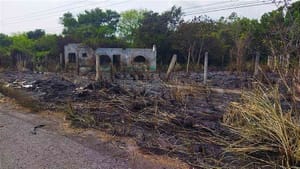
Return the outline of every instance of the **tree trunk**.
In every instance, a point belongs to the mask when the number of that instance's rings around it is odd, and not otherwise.
[[[186,73],[190,72],[189,71],[189,67],[191,54],[191,46],[190,46],[188,54],[188,58],[186,68]]]
[[[202,54],[203,45],[203,41],[202,39],[201,43],[198,55],[197,65],[200,66],[201,52]]]
[[[194,63],[195,61],[194,57],[195,49],[195,44],[196,44],[194,40],[191,50],[191,56],[190,60],[191,58],[191,63]]]
[[[204,73],[203,78],[204,76],[203,81],[203,82],[206,86],[207,82],[207,77],[208,63],[208,52],[205,52],[204,63]]]
[[[223,71],[224,69],[224,55],[222,55],[221,65],[222,69]]]
[[[230,49],[229,53],[230,57],[230,70],[232,73],[233,69],[233,49]]]
[[[237,50],[236,63],[236,68],[239,73],[241,72],[241,57],[240,59],[241,56],[239,47]]]
[[[259,75],[258,74],[259,69],[259,65],[260,53],[258,52],[256,52],[255,63],[254,77],[255,76]]]

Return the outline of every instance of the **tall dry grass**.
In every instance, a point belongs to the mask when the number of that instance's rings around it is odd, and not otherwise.
[[[226,152],[242,155],[245,157],[249,157],[279,168],[292,168],[299,165],[300,157],[300,132],[299,119],[293,116],[295,109],[283,107],[283,103],[286,103],[283,96],[279,92],[278,87],[268,88],[258,86],[253,92],[247,92],[243,94],[239,103],[235,102],[230,105],[229,110],[224,116],[223,122],[237,138],[229,144],[225,149]]]
[[[70,101],[65,108],[65,109],[67,120],[70,120],[72,125],[76,127],[91,128],[95,126],[96,125],[96,121],[92,115],[90,114],[79,114],[75,112],[72,106],[72,105]]]

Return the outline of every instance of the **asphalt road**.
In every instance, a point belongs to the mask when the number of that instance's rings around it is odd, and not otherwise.
[[[54,131],[47,130],[47,127],[37,129],[36,134],[32,134],[32,130],[36,125],[40,125],[40,121],[32,121],[32,119],[28,119],[28,116],[11,110],[4,105],[0,103],[0,169],[124,169],[130,168],[126,159],[113,157],[107,153],[101,153],[79,143],[68,137],[62,135]]]

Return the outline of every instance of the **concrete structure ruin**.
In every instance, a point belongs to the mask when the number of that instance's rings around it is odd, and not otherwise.
[[[98,48],[94,51],[93,49],[78,43],[73,43],[64,46],[64,64],[67,69],[76,65],[77,60],[77,56],[79,56],[78,60],[80,69],[80,72],[85,71],[89,71],[94,70],[96,63],[96,55],[100,56],[100,61],[101,71],[107,71],[111,69],[111,66],[113,66],[117,72],[134,70],[142,67],[146,71],[156,71],[156,58],[157,52],[154,44],[153,49],[139,48],[129,48],[125,49],[119,48]]]

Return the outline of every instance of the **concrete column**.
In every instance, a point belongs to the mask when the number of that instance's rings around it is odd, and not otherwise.
[[[208,64],[208,52],[205,52],[204,63],[204,80],[203,82],[206,86],[207,82],[207,78]]]
[[[114,62],[110,63],[110,74],[111,82],[114,82],[115,72],[115,66],[114,68],[113,63]]]
[[[156,52],[157,51],[156,46],[154,43],[153,48],[153,52]]]
[[[156,71],[157,69],[156,61],[157,55],[156,49],[152,54],[153,57],[150,59],[150,71]]]
[[[259,65],[260,53],[258,52],[256,52],[255,65],[254,76],[257,76],[258,74]]]
[[[77,51],[76,56],[76,74],[79,75],[80,71],[79,57],[79,51]]]
[[[177,60],[177,56],[175,53],[172,57],[172,58],[167,71],[167,80],[169,80],[170,73],[171,73],[175,66]]]
[[[60,65],[62,70],[64,67],[64,63],[63,61],[64,57],[63,59],[63,55],[64,54],[60,53]]]
[[[100,56],[98,55],[96,55],[96,76],[95,80],[98,81],[99,81],[101,76],[100,63]]]

